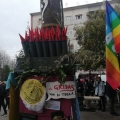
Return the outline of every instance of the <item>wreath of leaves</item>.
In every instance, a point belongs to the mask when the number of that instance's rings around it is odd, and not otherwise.
[[[22,68],[20,69],[23,69],[23,72],[19,73],[19,74],[16,78],[17,82],[18,80],[17,84],[18,82],[17,89],[20,86],[21,82],[25,82],[23,81],[27,79],[26,78],[30,77],[43,76],[45,79],[44,80],[40,79],[39,81],[43,84],[47,82],[48,81],[50,77],[57,76],[59,77],[59,81],[62,85],[65,81],[65,79],[67,75],[71,75],[75,73],[76,66],[75,64],[75,60],[70,57],[70,54],[68,54],[60,56],[56,61],[53,62],[57,62],[56,67],[51,67],[41,66],[37,69],[30,69],[27,63],[30,62],[30,58],[26,58],[24,62],[23,60]],[[20,54],[22,56],[17,57],[20,58],[24,58],[24,55]],[[43,73],[42,69],[46,69],[45,70]]]

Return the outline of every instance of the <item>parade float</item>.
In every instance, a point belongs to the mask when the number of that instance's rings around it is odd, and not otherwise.
[[[80,114],[78,102],[76,97],[76,93],[75,76],[74,77],[75,69],[75,61],[71,58],[69,53],[67,44],[68,42],[66,34],[67,32],[67,27],[64,27],[63,10],[62,0],[41,0],[42,21],[42,25],[41,29],[36,28],[35,30],[29,28],[29,33],[25,32],[25,37],[20,36],[21,42],[23,49],[24,54],[18,57],[14,71],[9,74],[9,78],[8,80],[10,84],[10,105],[9,120],[67,120],[80,120]]]

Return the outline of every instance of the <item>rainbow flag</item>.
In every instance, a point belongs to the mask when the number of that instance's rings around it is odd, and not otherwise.
[[[120,85],[120,74],[119,63],[117,58],[117,54],[116,53],[120,52],[120,21],[117,13],[112,7],[109,3],[109,2],[106,1],[106,73],[107,81],[111,86],[114,89],[118,88]]]

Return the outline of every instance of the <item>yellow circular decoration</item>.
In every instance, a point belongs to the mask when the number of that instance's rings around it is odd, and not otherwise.
[[[32,105],[36,104],[40,102],[43,96],[45,91],[44,90],[44,86],[42,86],[42,85],[38,80],[34,79],[29,79],[25,81],[22,86],[20,91],[20,95],[23,100],[24,100],[28,103]]]

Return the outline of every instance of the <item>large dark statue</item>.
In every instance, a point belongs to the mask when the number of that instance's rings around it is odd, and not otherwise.
[[[29,28],[29,37],[26,32],[25,36],[27,36],[24,38],[20,36],[25,56],[24,60],[20,59],[19,58],[18,63],[16,67],[18,70],[22,68],[22,62],[27,59],[25,58],[31,58],[29,59],[31,60],[24,64],[26,64],[31,68],[37,68],[40,66],[53,66],[57,64],[55,61],[61,56],[68,54],[67,37],[66,35],[67,31],[67,27],[64,27],[63,11],[63,7],[62,0],[41,0],[41,8],[42,18],[41,16],[42,22],[42,28],[39,30],[37,27],[35,30],[31,29],[31,31]],[[46,61],[45,59],[46,57]]]
[[[57,26],[58,25],[63,28],[64,26],[63,11],[63,7],[62,0],[41,0],[41,4],[42,18],[43,22],[42,27],[49,26]]]

